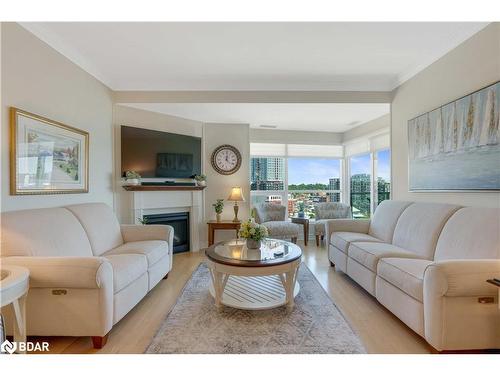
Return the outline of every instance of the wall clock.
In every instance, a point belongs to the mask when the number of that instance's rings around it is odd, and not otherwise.
[[[229,175],[234,173],[240,169],[242,156],[236,147],[227,144],[217,147],[213,152],[211,158],[211,163],[213,168],[219,173],[225,175]]]

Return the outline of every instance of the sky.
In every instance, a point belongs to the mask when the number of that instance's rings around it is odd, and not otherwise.
[[[330,178],[340,178],[340,160],[332,159],[288,158],[288,176],[289,184],[312,183],[319,183],[328,184]],[[390,151],[387,150],[378,152],[378,176],[383,178],[388,182],[390,179]],[[352,174],[366,173],[370,174],[370,154],[353,157],[351,159],[351,168]]]
[[[288,176],[289,184],[312,183],[319,183],[328,184],[330,178],[340,178],[340,161],[336,159],[321,159],[313,158],[315,159],[305,158],[288,158]]]

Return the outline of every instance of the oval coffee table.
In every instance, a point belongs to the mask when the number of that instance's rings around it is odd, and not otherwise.
[[[294,297],[298,294],[300,287],[297,281],[298,269],[301,261],[302,251],[299,246],[286,241],[268,239],[263,241],[260,249],[247,249],[245,239],[236,239],[212,245],[206,250],[206,254],[212,279],[212,284],[209,289],[218,308],[221,304],[239,309],[254,310],[269,309],[285,305],[291,310],[294,304]]]

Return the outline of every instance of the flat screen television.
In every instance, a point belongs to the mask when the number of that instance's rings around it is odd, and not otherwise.
[[[201,138],[190,136],[133,127],[125,126],[121,126],[121,169],[123,174],[127,171],[132,170],[137,172],[144,178],[188,178],[196,174],[201,174]]]

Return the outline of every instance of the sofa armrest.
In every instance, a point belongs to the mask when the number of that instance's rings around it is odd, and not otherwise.
[[[113,270],[111,264],[107,259],[100,257],[40,257],[18,256],[4,257],[0,259],[0,265],[12,265],[21,266],[29,269],[30,273],[29,283],[31,288],[67,288],[90,289],[104,288],[108,286],[112,288],[113,278]]]
[[[362,233],[367,234],[369,230],[370,224],[370,220],[368,219],[361,220],[347,219],[328,219],[325,224],[326,237],[329,244],[331,235],[335,232],[351,232]]]
[[[121,229],[122,235],[124,242],[146,241],[151,240],[160,240],[167,241],[169,249],[169,253],[172,254],[173,250],[173,240],[174,230],[172,226],[166,225],[121,225]]]
[[[500,259],[464,259],[462,260],[454,260],[440,261],[433,263],[426,268],[424,275],[424,294],[427,292],[435,297],[440,296],[456,297],[492,295],[496,295],[498,291],[496,287],[486,282],[487,279],[500,276]]]

